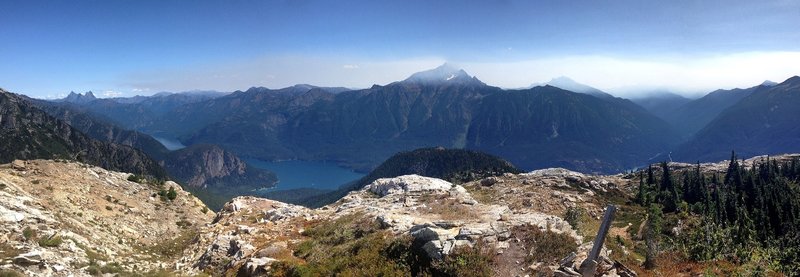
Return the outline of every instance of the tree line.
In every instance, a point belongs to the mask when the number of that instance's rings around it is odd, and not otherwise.
[[[662,213],[673,213],[685,216],[696,216],[701,218],[698,225],[671,242],[671,248],[685,252],[692,260],[701,261],[723,259],[738,263],[745,263],[755,258],[765,260],[777,270],[792,275],[800,274],[800,188],[797,183],[800,178],[800,162],[796,159],[779,161],[768,157],[747,167],[733,153],[725,174],[703,172],[699,163],[692,169],[673,172],[665,161],[660,164],[660,175],[651,164],[646,171],[639,171],[639,186],[635,198],[636,203],[648,208],[648,229],[659,230],[644,232],[647,243],[646,267],[653,267],[662,226]]]

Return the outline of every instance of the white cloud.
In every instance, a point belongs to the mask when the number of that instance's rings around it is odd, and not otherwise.
[[[121,92],[110,90],[105,90],[101,95],[106,98],[117,97],[119,97],[123,95],[123,93]]]
[[[51,94],[43,96],[42,99],[52,100],[55,99],[62,99],[66,97],[68,95],[64,93],[60,93],[58,94]]]
[[[346,69],[358,69],[359,67],[358,65],[352,64],[346,64],[341,68]]]

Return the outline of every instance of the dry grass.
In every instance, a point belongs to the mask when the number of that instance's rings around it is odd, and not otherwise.
[[[174,257],[182,253],[184,249],[189,246],[191,242],[197,235],[196,230],[185,230],[175,237],[171,238],[167,238],[164,240],[151,246],[138,249],[142,252],[147,252],[152,253],[159,256],[163,258],[169,258]]]
[[[433,276],[461,276],[468,277],[493,276],[493,269],[494,265],[492,248],[479,242],[474,247],[460,247],[455,249],[441,261],[434,263],[432,270]]]
[[[10,259],[17,256],[18,255],[23,253],[23,251],[19,249],[17,249],[8,244],[4,243],[0,245],[0,260]]]
[[[480,203],[488,204],[493,202],[498,196],[496,191],[490,188],[483,187],[478,184],[470,186],[466,187],[466,188],[473,198]]]
[[[574,239],[569,235],[564,233],[560,234],[553,232],[540,230],[538,226],[516,226],[511,229],[512,235],[520,240],[527,248],[532,250],[526,259],[528,263],[542,262],[549,263],[562,259],[570,253],[576,251],[577,246]]]
[[[451,198],[447,195],[434,195],[428,194],[420,197],[419,201],[426,204],[428,207],[428,213],[439,215],[440,219],[447,220],[453,220],[473,218],[477,216],[471,206],[467,206],[456,199]]]

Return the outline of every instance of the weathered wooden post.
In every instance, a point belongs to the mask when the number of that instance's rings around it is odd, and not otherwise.
[[[594,242],[593,247],[585,260],[580,264],[580,272],[583,277],[594,277],[598,263],[598,258],[606,236],[613,220],[616,209],[615,205],[608,205],[604,214],[603,219]]]

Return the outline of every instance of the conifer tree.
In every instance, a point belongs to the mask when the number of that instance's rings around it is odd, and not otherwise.
[[[648,209],[646,228],[644,236],[647,249],[646,254],[646,259],[644,265],[646,269],[652,269],[656,267],[656,261],[659,250],[659,244],[662,225],[662,219],[663,215],[661,207],[657,204],[651,204]]]
[[[659,189],[659,203],[663,204],[665,212],[672,212],[677,210],[679,199],[677,188],[671,174],[670,168],[666,162],[661,162],[662,172],[662,177]]]
[[[637,203],[644,206],[648,204],[647,197],[647,187],[644,182],[644,174],[640,172],[639,177],[639,185],[637,194],[635,199]]]

